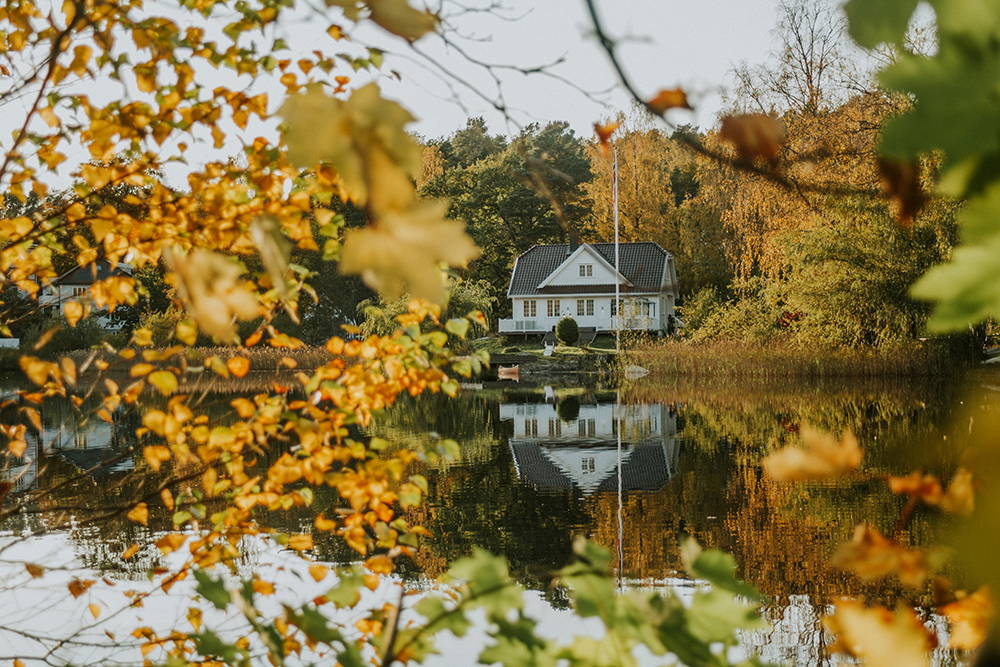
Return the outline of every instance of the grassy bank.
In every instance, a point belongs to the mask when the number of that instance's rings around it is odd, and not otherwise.
[[[220,347],[192,347],[183,351],[188,366],[197,368],[204,365],[206,359],[215,356],[224,361],[237,356],[250,360],[250,371],[286,372],[291,369],[300,370],[309,370],[314,369],[328,362],[332,357],[324,347],[312,346],[295,349],[277,348],[264,346],[253,347],[218,346]],[[73,359],[79,367],[85,364],[91,367],[99,358],[107,363],[110,371],[126,371],[145,350],[160,351],[154,348],[136,349],[136,358],[126,359],[119,354],[98,349],[94,350],[75,350],[66,355]]]
[[[768,346],[728,342],[694,344],[677,341],[653,341],[629,348],[623,360],[624,364],[645,367],[654,377],[682,375],[758,378],[786,378],[796,377],[819,378],[876,376],[936,376],[954,373],[969,365],[970,356],[959,354],[943,345],[919,342],[890,349],[827,349],[772,345]]]

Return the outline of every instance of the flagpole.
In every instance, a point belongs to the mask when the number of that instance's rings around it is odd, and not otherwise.
[[[620,295],[619,240],[618,184],[618,164],[616,147],[612,146],[613,158],[613,210],[614,232],[615,264],[615,316],[614,320],[615,327],[616,353],[620,353],[620,328],[621,312]]]

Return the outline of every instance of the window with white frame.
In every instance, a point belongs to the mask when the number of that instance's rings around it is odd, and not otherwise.
[[[581,464],[582,472],[587,473],[591,473],[595,472],[596,468],[596,461],[594,457],[585,457],[581,459]]]
[[[559,316],[560,306],[560,301],[557,299],[547,299],[546,302],[546,311],[547,317],[555,317]]]
[[[532,300],[525,300],[523,303],[523,317],[535,317],[537,314],[537,305],[536,301]]]
[[[87,287],[72,287],[72,294],[75,298],[75,296],[81,296],[87,293]]]
[[[593,274],[593,264],[579,264],[579,277],[591,277]]]
[[[576,303],[577,316],[594,316],[594,299],[579,299]]]

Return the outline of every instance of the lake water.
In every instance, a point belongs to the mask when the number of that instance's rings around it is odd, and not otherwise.
[[[433,395],[403,400],[376,420],[368,434],[421,448],[450,437],[462,445],[459,460],[422,468],[431,485],[427,504],[413,514],[435,535],[399,573],[406,585],[425,586],[476,545],[508,558],[512,574],[530,590],[529,609],[550,633],[579,632],[560,592],[549,587],[550,574],[567,562],[575,536],[587,535],[612,549],[623,586],[668,587],[688,595],[697,585],[682,574],[678,546],[684,535],[735,555],[743,577],[768,596],[764,611],[773,629],[743,637],[744,647],[778,663],[813,664],[824,661],[820,616],[838,595],[858,595],[887,604],[901,598],[915,603],[946,644],[945,623],[893,582],[864,583],[825,564],[834,548],[862,521],[890,534],[903,504],[878,477],[921,469],[949,478],[975,435],[975,411],[997,411],[1000,395],[990,375],[964,381],[745,385],[687,382],[637,384],[617,389],[545,388],[467,389],[456,400]],[[98,509],[123,498],[122,484],[144,465],[133,434],[140,416],[122,411],[114,424],[77,418],[68,403],[52,400],[42,407],[43,434],[29,442],[29,451],[2,472],[18,492],[60,487],[31,513],[9,519],[0,552],[0,660],[46,658],[51,664],[141,661],[131,630],[139,624],[164,629],[183,622],[191,590],[185,584],[149,597],[142,608],[121,608],[126,591],[151,591],[145,572],[161,559],[150,545],[126,564],[118,556],[131,542],[149,543],[148,530],[122,520],[80,524],[66,531],[48,532],[44,526],[77,505]],[[759,462],[772,449],[794,442],[803,423],[837,432],[850,428],[864,445],[867,483],[777,485],[763,478]],[[323,591],[300,571],[298,560],[263,540],[251,542],[241,570],[270,572],[283,596],[273,602],[303,602]],[[935,512],[919,510],[901,538],[917,545],[945,540],[949,523]],[[432,664],[466,664],[478,653],[477,634],[447,643],[448,655]],[[315,558],[335,564],[355,558],[338,539],[317,539]],[[312,516],[302,509],[271,515],[277,527],[289,531],[308,530]],[[66,596],[65,583],[81,574],[102,578],[78,601]],[[223,410],[233,394],[205,394],[199,399],[209,411]],[[51,568],[44,578],[32,579],[22,568],[23,559]],[[399,581],[392,579],[370,597],[374,605]],[[956,656],[938,648],[936,663],[953,664]],[[150,531],[166,528],[165,517],[154,513]],[[224,628],[231,620],[206,616],[206,625]],[[79,473],[110,459],[115,462],[81,477]],[[93,601],[101,612],[96,621],[86,607]]]

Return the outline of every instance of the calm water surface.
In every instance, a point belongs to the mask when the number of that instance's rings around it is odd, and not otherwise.
[[[864,584],[825,565],[831,552],[862,521],[890,533],[903,503],[875,476],[923,469],[947,477],[956,468],[974,432],[975,411],[997,410],[999,394],[990,380],[976,377],[963,383],[838,383],[822,385],[723,386],[692,383],[639,384],[609,391],[590,388],[467,390],[455,401],[435,395],[405,400],[385,413],[367,433],[406,445],[431,448],[447,437],[461,444],[460,460],[422,468],[432,484],[428,503],[414,514],[435,536],[401,572],[410,585],[425,586],[454,560],[478,545],[508,558],[513,575],[530,590],[529,608],[548,633],[581,632],[568,616],[564,594],[549,586],[550,574],[567,562],[574,537],[585,534],[612,549],[623,586],[670,587],[686,595],[696,586],[681,573],[678,544],[685,535],[734,554],[744,577],[767,595],[766,613],[773,630],[744,637],[744,646],[778,663],[813,664],[825,661],[819,617],[835,597],[850,594],[890,603],[903,593],[894,583]],[[119,609],[124,591],[151,589],[144,572],[161,560],[152,546],[126,565],[118,556],[132,542],[148,543],[147,529],[117,519],[34,538],[14,537],[43,527],[48,515],[31,513],[7,523],[0,564],[0,657],[42,658],[56,664],[110,661],[132,664],[140,660],[128,633],[139,623],[165,629],[183,621],[191,589],[182,585],[99,625],[83,604],[65,595],[65,582],[82,571],[105,577],[86,594],[104,610]],[[134,435],[140,417],[123,411],[113,424],[82,418],[66,402],[50,401],[42,408],[43,434],[29,443],[29,451],[2,471],[19,492],[61,485],[58,494],[38,510],[79,503],[97,507],[120,499],[136,470],[144,466]],[[865,449],[864,469],[873,479],[859,485],[778,485],[764,480],[758,462],[774,448],[795,442],[802,424],[857,434]],[[250,543],[242,570],[270,572],[288,603],[303,602],[324,591],[299,571],[297,560],[263,541]],[[944,538],[949,525],[936,514],[918,512],[903,539],[926,545]],[[434,664],[464,664],[478,653],[476,633],[467,639],[448,643],[449,657]],[[355,558],[338,540],[317,539],[317,559],[344,563]],[[272,519],[284,531],[308,530],[313,515],[298,509]],[[26,558],[56,569],[34,581],[18,563]],[[206,394],[199,400],[222,415],[232,393]],[[150,530],[165,529],[167,517],[154,514]],[[934,656],[941,665],[955,662],[942,648]],[[929,613],[925,616],[946,640],[940,619]],[[51,637],[71,637],[52,651]],[[223,630],[230,619],[213,619]],[[387,592],[373,592],[373,604]]]

